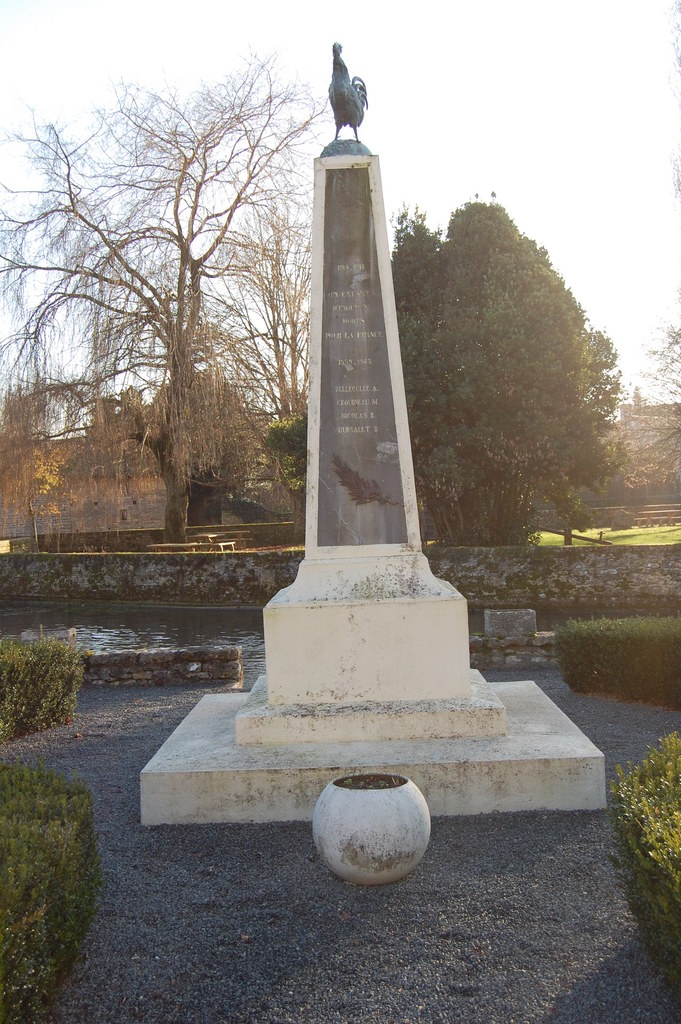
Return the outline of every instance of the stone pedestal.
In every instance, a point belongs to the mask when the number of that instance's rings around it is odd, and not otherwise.
[[[342,774],[358,771],[392,772],[409,776],[424,794],[432,816],[537,810],[596,810],[605,806],[603,755],[583,734],[531,681],[490,684],[494,695],[506,709],[505,735],[438,739],[430,738],[379,740],[370,739],[328,743],[298,742],[294,735],[289,743],[250,745],[236,743],[235,720],[249,699],[246,694],[208,694],[184,720],[141,773],[141,823],[260,822],[311,819],[317,799],[327,783]]]
[[[264,616],[269,703],[277,706],[296,703],[343,703],[368,700],[373,702],[460,698],[470,697],[467,601],[449,584],[434,578],[423,553],[343,559],[305,559],[294,584],[279,593],[265,608]]]
[[[254,686],[244,707],[238,711],[235,721],[235,741],[242,746],[275,745],[295,743],[373,742],[397,740],[434,739],[506,735],[506,712],[504,706],[478,671],[472,670],[470,674],[470,696],[464,699],[452,697],[436,700],[419,698],[412,689],[407,700],[377,701],[361,699],[351,702],[305,703],[277,705],[269,701],[265,676],[261,676]]]

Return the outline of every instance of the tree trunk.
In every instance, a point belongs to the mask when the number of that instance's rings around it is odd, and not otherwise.
[[[33,528],[35,544],[35,548],[37,552],[41,552],[40,551],[37,522],[37,514],[34,509],[32,501],[29,501],[29,512],[31,517]]]
[[[306,494],[305,489],[289,490],[292,505],[293,525],[292,539],[295,544],[304,543],[305,537],[305,526]]]
[[[163,477],[166,489],[166,501],[164,531],[164,542],[169,543],[184,543],[186,539],[186,533],[189,485],[185,474],[176,471],[173,466],[162,468]]]

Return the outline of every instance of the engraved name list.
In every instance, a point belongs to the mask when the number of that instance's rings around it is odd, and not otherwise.
[[[327,171],[325,218],[324,283],[322,313],[321,408],[318,542],[321,546],[406,542],[406,527],[381,288],[377,260],[368,171],[365,167]]]

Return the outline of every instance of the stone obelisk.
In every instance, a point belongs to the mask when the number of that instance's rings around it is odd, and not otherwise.
[[[334,141],[315,163],[306,551],[294,584],[279,592],[264,610],[266,670],[248,694],[207,694],[141,772],[141,822],[271,821],[311,818],[319,793],[340,772],[395,772],[412,778],[426,797],[432,815],[553,808],[601,808],[605,803],[603,756],[531,681],[489,684],[469,666],[466,601],[449,583],[434,578],[421,548],[389,252],[378,161],[359,141]],[[363,81],[349,77],[335,43],[331,96],[337,128],[360,125],[367,96]]]
[[[428,700],[471,696],[466,600],[448,583],[435,578],[422,551],[379,162],[360,142],[332,143],[315,162],[306,541],[305,557],[295,582],[269,602],[264,612],[268,702],[273,705]]]

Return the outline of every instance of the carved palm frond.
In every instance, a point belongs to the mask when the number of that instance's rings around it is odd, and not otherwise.
[[[357,471],[353,469],[338,455],[333,455],[333,462],[334,470],[342,486],[346,488],[353,502],[358,505],[367,504],[371,502],[377,502],[381,504],[398,505],[390,497],[381,493],[380,486],[376,480],[368,480],[362,477]]]

